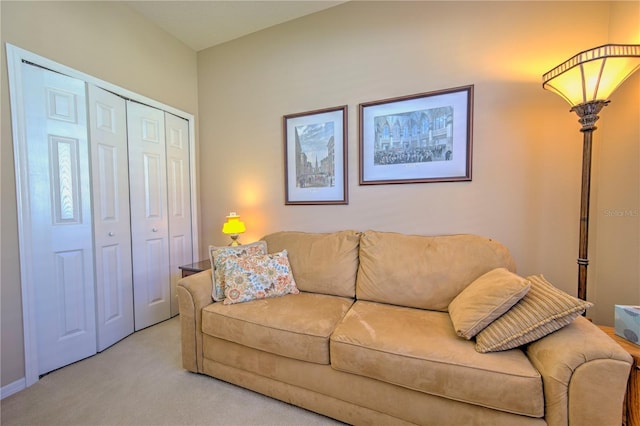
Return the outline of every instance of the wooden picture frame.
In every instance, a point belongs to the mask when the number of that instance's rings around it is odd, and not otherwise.
[[[283,116],[285,183],[285,205],[348,204],[347,141],[347,105]]]
[[[382,100],[360,104],[359,111],[360,134],[359,136],[360,160],[359,185],[383,184],[470,181],[472,177],[472,133],[473,111],[473,84],[449,89]]]

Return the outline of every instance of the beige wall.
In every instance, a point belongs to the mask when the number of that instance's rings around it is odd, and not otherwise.
[[[227,244],[220,230],[225,215],[232,210],[240,212],[249,229],[241,238],[245,243],[280,229],[323,231],[350,228],[433,234],[472,232],[495,238],[509,246],[523,274],[542,273],[563,290],[576,294],[581,141],[577,118],[559,97],[541,89],[541,74],[579,51],[609,42],[640,43],[638,2],[371,2],[352,2],[200,52],[196,54],[121,5],[108,2],[1,2],[2,40],[201,117],[196,123],[200,135],[201,257],[207,244]],[[458,183],[358,186],[358,103],[440,89],[475,84],[473,182]],[[640,217],[633,214],[640,209],[640,76],[638,72],[612,97],[595,134],[589,298],[598,304],[590,314],[597,322],[612,323],[612,303],[640,304]],[[349,104],[349,206],[284,206],[281,115]],[[14,174],[4,46],[2,57],[1,149],[2,223],[1,231],[2,387],[24,376]],[[615,216],[619,210],[631,214]]]
[[[541,75],[579,51],[610,42],[638,42],[639,15],[638,2],[351,2],[198,53],[200,123],[202,250],[208,244],[227,244],[220,230],[225,215],[232,210],[242,215],[249,230],[241,238],[245,243],[277,230],[331,231],[344,228],[385,230],[421,234],[476,233],[495,238],[510,247],[522,274],[542,274],[565,291],[576,295],[582,140],[577,117],[560,97],[541,88]],[[358,186],[358,103],[459,86],[474,83],[473,182]],[[603,208],[638,210],[638,141],[640,137],[638,74],[624,84],[602,115],[602,128],[594,135],[597,153],[592,210],[599,220],[592,228],[591,241],[590,298],[598,304],[592,315],[597,322],[612,324],[613,303],[640,303],[638,263],[640,256],[638,215],[617,219],[603,217]],[[349,168],[349,206],[284,206],[282,115],[348,104]]]
[[[611,104],[600,113],[601,118],[597,124],[599,136],[595,144],[593,173],[594,191],[591,213],[591,260],[590,299],[596,303],[590,314],[594,320],[613,324],[612,306],[616,304],[640,304],[640,71],[636,73],[611,96]],[[631,43],[640,44],[640,2],[619,2],[611,8],[609,31],[609,41],[613,43]]]
[[[196,53],[145,20],[138,14],[115,2],[13,2],[4,0],[0,2],[1,12],[2,66],[1,105],[1,182],[2,192],[1,245],[1,348],[1,385],[5,386],[24,377],[24,363],[18,246],[15,185],[5,46],[7,42],[78,70],[192,114],[197,115],[197,82]]]

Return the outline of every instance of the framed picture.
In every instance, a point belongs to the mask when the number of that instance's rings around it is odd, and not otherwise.
[[[472,157],[472,137],[473,85],[359,104],[360,134],[360,185],[379,184],[466,181],[471,181]]]
[[[347,105],[342,106],[289,115],[285,115],[283,119],[285,166],[285,205],[341,204],[348,204],[347,143]]]

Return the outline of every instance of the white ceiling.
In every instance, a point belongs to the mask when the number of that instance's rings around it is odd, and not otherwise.
[[[217,0],[149,1],[125,1],[124,3],[144,16],[194,50],[198,51],[291,20],[329,8],[345,2],[346,1],[316,0],[287,0],[283,1],[269,0],[256,1],[252,0]]]

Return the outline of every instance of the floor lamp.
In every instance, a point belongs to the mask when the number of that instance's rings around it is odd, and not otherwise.
[[[587,294],[588,236],[592,137],[599,112],[610,102],[608,99],[621,83],[640,67],[640,45],[607,44],[579,53],[543,75],[543,88],[556,93],[566,100],[572,106],[570,110],[576,112],[582,126],[580,130],[583,134],[582,193],[581,197],[579,251],[577,262],[579,266],[578,281],[578,298],[586,300]]]

